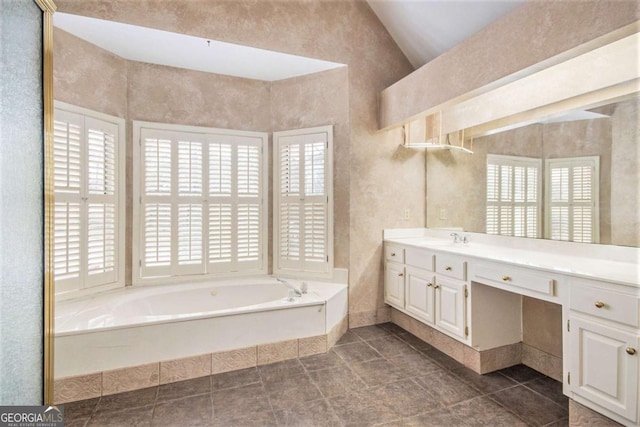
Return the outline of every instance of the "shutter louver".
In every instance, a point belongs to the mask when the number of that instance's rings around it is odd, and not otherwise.
[[[79,195],[81,187],[81,158],[80,149],[81,125],[82,117],[69,113],[56,112],[56,117],[63,120],[54,120],[54,188],[57,193],[65,192],[70,193],[75,193]]]
[[[229,264],[232,260],[232,205],[229,203],[219,203],[213,204],[209,203],[209,263],[225,263]]]
[[[57,280],[66,280],[75,279],[76,284],[79,284],[80,274],[80,228],[81,224],[80,215],[80,203],[75,203],[55,202],[54,211],[54,274]]]
[[[148,203],[144,205],[144,266],[150,270],[155,267],[157,269],[149,275],[159,275],[166,274],[170,271],[171,261],[171,203]]]

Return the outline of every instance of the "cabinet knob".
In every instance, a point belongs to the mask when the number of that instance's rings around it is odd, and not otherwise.
[[[627,354],[632,355],[636,354],[636,349],[635,349],[631,347],[627,347],[626,350]]]
[[[448,266],[446,267],[445,268],[446,271],[451,271],[452,269],[452,267]]]
[[[595,307],[599,308],[603,308],[605,305],[605,303],[600,301],[596,301],[594,305],[595,305]]]
[[[405,275],[402,273],[398,273],[399,278],[400,277],[403,277]]]
[[[434,289],[438,289],[441,287],[439,285],[435,285],[434,288]]]
[[[396,255],[395,251],[394,253],[393,251],[391,254],[392,257],[395,257]]]
[[[510,276],[506,275],[503,275],[502,278],[503,281],[510,281],[512,280]]]
[[[427,283],[427,287],[431,287],[434,285],[431,283]]]

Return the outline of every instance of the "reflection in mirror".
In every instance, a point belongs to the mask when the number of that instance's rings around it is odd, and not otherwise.
[[[451,151],[427,152],[427,227],[458,227],[467,231],[503,235],[630,246],[640,246],[640,154],[639,97],[633,97],[607,105],[572,112],[474,139],[474,155],[468,155]]]

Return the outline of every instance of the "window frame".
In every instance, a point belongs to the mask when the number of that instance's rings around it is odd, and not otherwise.
[[[250,276],[268,274],[268,217],[269,213],[268,180],[269,175],[268,160],[268,133],[176,124],[172,124],[134,120],[132,124],[133,130],[132,185],[133,207],[132,236],[132,285],[149,285],[190,282],[221,278]],[[260,212],[261,224],[259,234],[261,239],[259,258],[260,268],[249,271],[240,271],[192,274],[141,277],[144,240],[142,234],[144,226],[141,216],[142,212],[142,199],[144,167],[141,163],[142,159],[142,134],[144,129],[160,132],[192,133],[201,135],[205,141],[208,135],[239,137],[250,137],[260,140],[260,160],[262,167],[260,178],[260,199],[261,203]],[[203,259],[206,268],[208,259]],[[209,178],[203,175],[203,180]],[[171,236],[172,240],[177,236]]]
[[[126,134],[125,119],[57,100],[54,100],[54,121],[56,112],[58,110],[109,123],[117,126],[116,163],[115,171],[117,183],[115,187],[115,200],[116,230],[115,234],[117,241],[115,248],[116,252],[115,261],[115,281],[87,287],[86,278],[81,278],[81,287],[64,287],[64,281],[57,281],[55,288],[56,299],[61,301],[108,290],[125,287],[126,257]],[[82,188],[86,188],[88,181],[87,175],[87,182],[81,183]],[[54,188],[54,205],[56,193]],[[86,161],[86,155],[81,158]]]
[[[272,224],[273,238],[273,274],[277,275],[310,278],[329,278],[333,277],[334,261],[334,200],[333,177],[333,125],[273,132],[273,182],[272,186],[273,202],[273,220]],[[327,204],[326,249],[326,271],[287,268],[283,268],[280,264],[281,259],[280,252],[280,222],[281,218],[280,205],[280,169],[279,165],[280,147],[280,138],[287,137],[305,136],[320,133],[326,134],[325,176],[324,186]]]
[[[565,241],[579,243],[600,243],[600,217],[599,213],[600,209],[600,158],[597,156],[586,156],[545,159],[545,208],[544,221],[545,225],[544,234],[544,239],[551,239],[552,231],[552,208],[554,204],[552,200],[552,186],[551,177],[552,165],[557,165],[568,164],[569,169],[573,168],[575,163],[582,163],[592,168],[592,192],[591,192],[593,207],[591,232],[593,237],[592,242],[576,242],[573,239],[573,227],[574,223],[572,214],[575,204],[573,200],[568,200],[567,205],[570,209],[569,215],[570,223],[569,232],[570,236],[569,240],[552,239],[558,241]],[[569,193],[573,195],[573,183],[569,180]]]
[[[509,203],[502,203],[499,201],[496,203],[489,203],[487,188],[488,182],[489,164],[500,166],[510,166],[514,167],[518,166],[533,167],[537,167],[537,195],[535,204],[536,208],[536,235],[534,238],[540,238],[543,233],[542,227],[543,189],[543,179],[542,160],[538,158],[492,154],[487,154],[486,168],[485,173],[485,201],[485,230],[488,230],[488,221],[487,210],[490,205],[500,207],[508,204],[512,208],[516,206],[517,202],[513,201]],[[486,233],[490,234],[513,237],[521,237],[532,238],[531,236],[515,236],[515,226],[512,225],[514,232],[510,235],[498,233]],[[512,196],[515,187],[512,186]],[[512,223],[514,219],[512,215]]]

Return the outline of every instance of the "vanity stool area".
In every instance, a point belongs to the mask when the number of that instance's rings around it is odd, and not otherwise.
[[[573,400],[571,418],[585,407],[627,426],[639,426],[640,294],[639,248],[524,239],[475,233],[467,233],[430,229],[384,229],[384,302],[392,307],[391,320],[414,333],[475,371],[482,374],[523,362],[521,348],[523,337],[523,296],[561,305],[562,317],[562,360],[556,372],[542,372],[563,382],[563,393]]]

